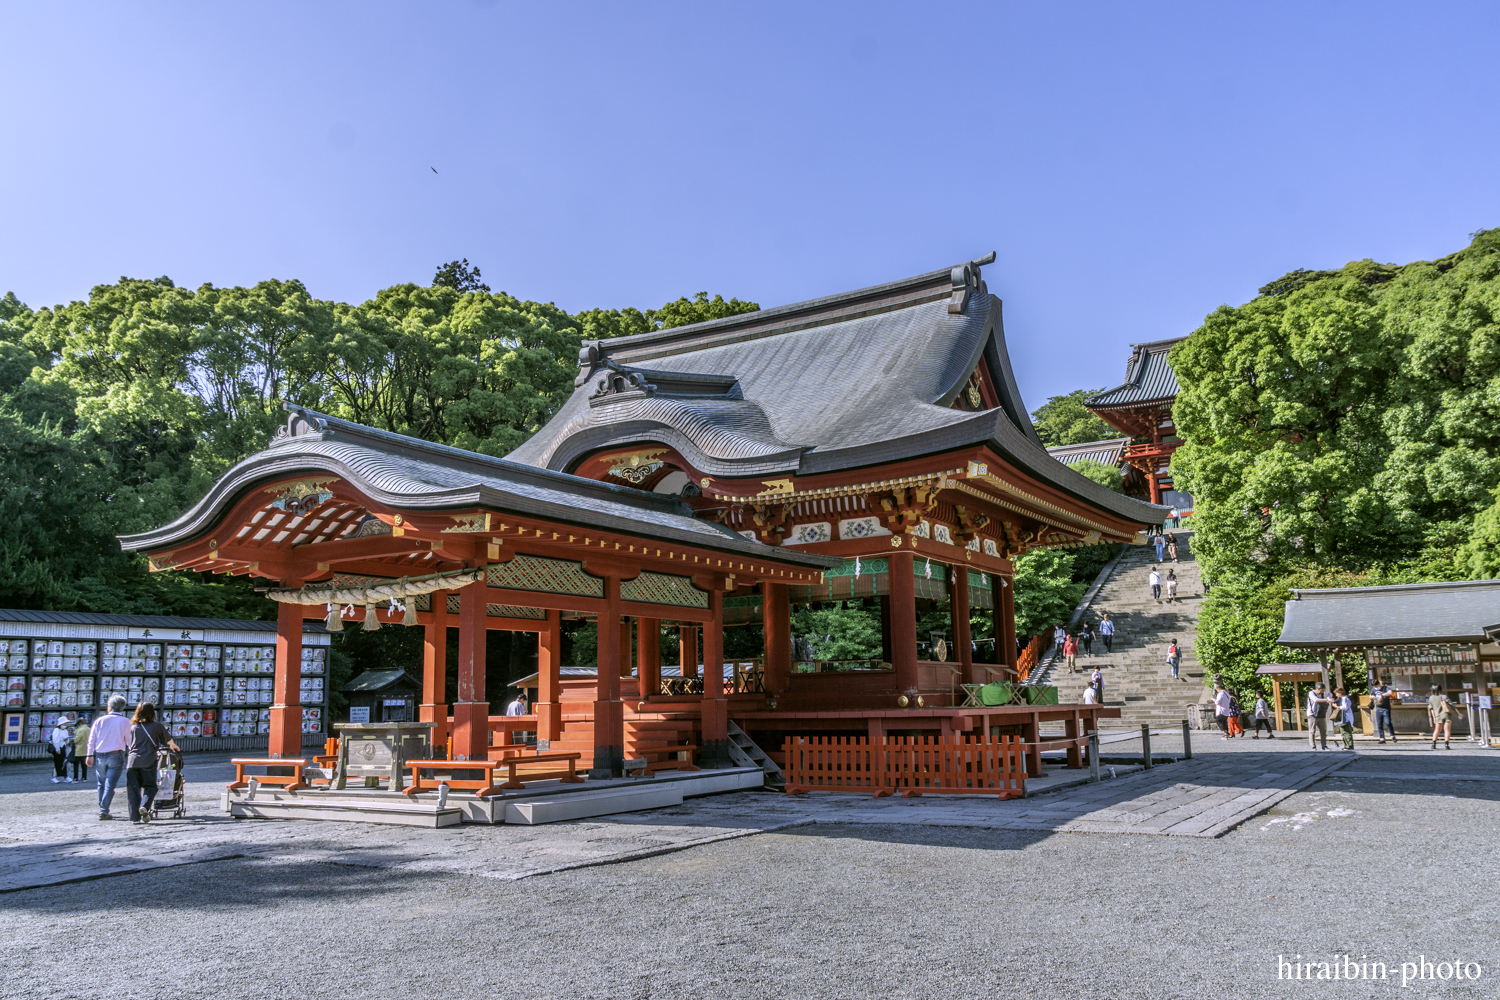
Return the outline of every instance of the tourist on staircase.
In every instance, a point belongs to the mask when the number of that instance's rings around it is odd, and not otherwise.
[[[1076,640],[1070,635],[1065,635],[1063,646],[1063,652],[1065,656],[1067,665],[1070,673],[1076,673],[1076,657],[1078,645]]]
[[[1115,632],[1115,625],[1109,613],[1105,612],[1099,630],[1107,654],[1112,652],[1113,639]]]
[[[1180,679],[1179,673],[1181,658],[1181,652],[1177,640],[1173,639],[1167,650],[1166,656],[1170,672],[1173,679]]]
[[[1158,563],[1163,561],[1166,542],[1164,534],[1159,533],[1154,536],[1154,544]]]
[[[1169,604],[1175,602],[1177,593],[1178,581],[1176,577],[1175,570],[1169,570],[1165,584],[1166,590],[1166,599]]]
[[[1082,623],[1078,639],[1082,647],[1084,655],[1092,657],[1092,643],[1095,635],[1086,621]]]
[[[1178,563],[1178,544],[1174,533],[1168,532],[1166,535],[1166,546],[1167,554],[1173,563]]]
[[[1148,579],[1153,600],[1157,603],[1161,603],[1162,577],[1158,569],[1153,568],[1150,573]]]
[[[1096,667],[1092,673],[1091,682],[1091,687],[1095,692],[1098,704],[1103,704],[1104,700],[1104,682],[1101,669]]]

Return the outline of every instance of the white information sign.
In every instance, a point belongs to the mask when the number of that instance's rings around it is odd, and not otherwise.
[[[350,706],[350,717],[349,721],[352,723],[370,723],[370,709],[368,706],[362,707],[354,707]]]

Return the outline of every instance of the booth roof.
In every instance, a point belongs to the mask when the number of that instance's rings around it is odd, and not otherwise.
[[[366,670],[346,684],[341,690],[346,693],[377,692],[386,690],[404,681],[407,686],[420,690],[421,682],[411,677],[404,669],[388,669],[386,670]]]
[[[1278,643],[1293,648],[1361,648],[1439,643],[1483,643],[1486,639],[1484,623],[1500,619],[1500,580],[1291,591],[1295,599],[1286,602],[1284,626]]]
[[[204,629],[277,632],[277,623],[273,621],[216,619],[172,616],[159,616],[82,612],[68,612],[36,610],[0,609],[0,621],[29,623],[116,626],[173,629]],[[306,633],[325,633],[326,629],[321,623],[307,622],[302,630]]]
[[[1322,665],[1316,661],[1309,663],[1283,663],[1263,664],[1259,666],[1256,672],[1259,675],[1269,675],[1276,676],[1293,675],[1299,678],[1309,675],[1315,678],[1321,678]]]

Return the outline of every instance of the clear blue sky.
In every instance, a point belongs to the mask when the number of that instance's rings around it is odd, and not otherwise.
[[[568,308],[655,304],[703,289],[774,305],[894,279],[998,250],[986,280],[1005,301],[1009,344],[1026,399],[1118,383],[1129,343],[1188,333],[1216,305],[1246,301],[1259,285],[1295,267],[1336,267],[1358,257],[1401,262],[1451,253],[1476,229],[1500,225],[1500,139],[1495,72],[1500,4],[1259,3],[1251,4],[511,4],[458,2],[438,4],[3,4],[0,17],[0,286],[35,306],[66,302],[122,275],[224,285],[297,277],[318,297],[360,302],[390,283],[430,280],[437,263],[466,256],[494,288]]]

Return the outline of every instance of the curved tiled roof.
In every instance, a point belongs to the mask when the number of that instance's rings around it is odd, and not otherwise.
[[[1500,619],[1500,580],[1367,587],[1293,590],[1294,600],[1286,601],[1284,625],[1278,644],[1304,648],[1360,648],[1373,646],[1452,642],[1477,643],[1485,641],[1485,625]]]
[[[1117,466],[1122,463],[1124,450],[1129,443],[1129,438],[1121,436],[1113,439],[1050,447],[1046,449],[1048,454],[1064,464],[1069,465],[1082,460],[1093,460],[1109,466]]]
[[[691,509],[675,498],[589,480],[371,428],[303,409],[294,409],[286,427],[265,450],[243,460],[225,473],[192,509],[161,529],[120,538],[125,550],[152,550],[193,539],[212,529],[224,511],[258,485],[293,475],[326,473],[347,480],[365,496],[399,509],[440,511],[477,508],[542,518],[561,524],[571,524],[766,557],[766,547],[746,539],[722,525],[694,517]],[[775,558],[823,568],[839,560],[782,550]]]
[[[882,464],[984,443],[1022,469],[1096,506],[1140,523],[1159,523],[1164,510],[1110,491],[1052,459],[1039,442],[1015,383],[1005,345],[1000,300],[987,291],[979,271],[990,258],[848,293],[689,326],[586,344],[574,393],[550,423],[507,457],[541,468],[567,471],[601,449],[649,444],[670,446],[701,472],[720,478],[749,478],[788,473],[807,475]],[[1001,405],[978,413],[951,407],[983,357]]]
[[[1179,391],[1177,379],[1168,359],[1169,350],[1187,337],[1180,337],[1132,345],[1132,354],[1127,363],[1124,384],[1097,394],[1084,402],[1090,409],[1109,408],[1172,400]]]

